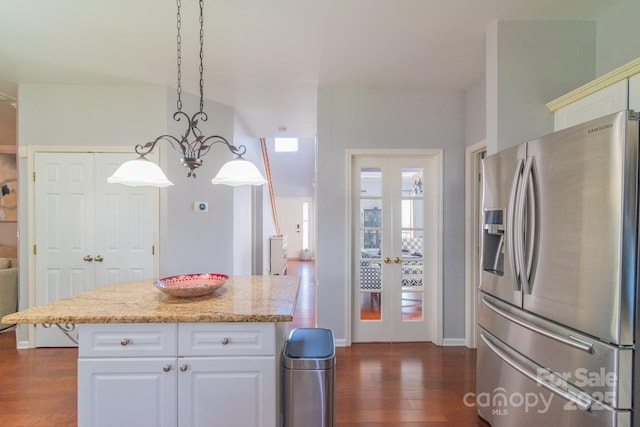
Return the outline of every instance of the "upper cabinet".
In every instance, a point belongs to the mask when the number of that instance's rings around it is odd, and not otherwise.
[[[637,74],[629,78],[629,109],[633,110],[640,113],[640,74]]]
[[[554,113],[554,129],[558,131],[587,121],[626,109],[640,111],[640,58],[631,62],[559,98],[548,103],[547,107]]]
[[[628,81],[625,79],[585,97],[573,103],[559,109],[555,112],[554,123],[554,130],[557,131],[609,114],[626,109],[628,104]]]

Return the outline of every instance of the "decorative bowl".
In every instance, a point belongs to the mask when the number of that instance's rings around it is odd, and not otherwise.
[[[211,294],[224,285],[229,278],[227,275],[214,273],[207,273],[205,274],[192,274],[172,276],[161,278],[157,280],[153,283],[158,289],[167,294],[176,297],[194,297]]]

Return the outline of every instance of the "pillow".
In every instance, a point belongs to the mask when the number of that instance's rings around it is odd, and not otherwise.
[[[11,260],[8,258],[0,258],[0,269],[5,269],[10,268],[11,264]]]

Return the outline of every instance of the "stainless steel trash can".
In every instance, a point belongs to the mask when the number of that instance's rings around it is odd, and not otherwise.
[[[333,427],[334,420],[335,347],[333,331],[329,329],[319,328],[298,328],[292,330],[288,336],[283,349],[283,417],[284,427]]]

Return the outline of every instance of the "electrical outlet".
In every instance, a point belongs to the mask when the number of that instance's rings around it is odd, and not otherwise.
[[[194,201],[194,210],[197,212],[208,212],[208,203],[206,202],[200,202],[196,201],[195,203]]]

